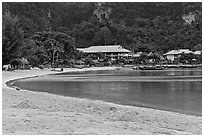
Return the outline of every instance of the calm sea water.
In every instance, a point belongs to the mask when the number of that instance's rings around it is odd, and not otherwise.
[[[185,70],[175,70],[171,70],[149,71],[127,70],[97,71],[90,72],[70,73],[65,73],[54,75],[49,75],[40,77],[21,80],[15,82],[14,85],[24,89],[27,89],[35,91],[40,91],[58,94],[66,96],[71,96],[75,97],[101,100],[125,105],[140,106],[153,108],[165,110],[198,115],[202,115],[202,71],[197,69]]]

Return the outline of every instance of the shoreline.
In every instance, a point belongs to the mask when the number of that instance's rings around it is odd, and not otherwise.
[[[84,98],[88,100],[99,101],[103,101],[105,103],[111,103],[124,106],[140,107],[142,108],[153,109],[169,112],[178,113],[187,115],[200,116],[202,117],[202,112],[201,114],[194,112],[186,112],[173,110],[169,109],[161,108],[157,108],[156,106],[146,105],[147,106],[138,104],[136,105],[132,105],[124,104],[116,103],[109,101],[111,102],[100,100],[88,98]],[[13,82],[20,80],[28,79],[30,78],[34,78],[39,77],[44,75],[38,75],[40,76],[36,76],[28,77],[20,78],[12,80],[10,80],[5,83],[8,87],[13,88],[17,90],[26,90],[28,89],[22,89],[19,87],[13,86],[13,84],[12,86]],[[47,92],[45,93],[53,94],[61,96],[74,98],[78,98],[79,97],[70,96],[66,96],[55,93],[51,93]],[[55,74],[68,73],[72,73],[76,71],[71,71],[73,72],[65,72],[57,73]],[[144,82],[147,80],[143,80],[145,81],[139,79],[138,81],[142,81]],[[153,80],[155,81],[151,81],[153,82],[157,82],[157,80]],[[28,90],[30,91],[34,92],[36,91]],[[91,72],[89,71],[91,70],[87,71],[85,72]],[[49,74],[44,74],[47,75],[51,75]],[[94,82],[98,82],[96,81],[91,81]],[[162,81],[165,82],[165,80]],[[39,91],[40,92],[42,93],[43,92]],[[167,82],[170,80],[166,81]],[[96,69],[95,71],[97,71]],[[161,81],[160,79],[159,81]],[[79,99],[81,99],[80,97]],[[149,80],[148,81],[149,83]]]
[[[23,78],[20,71],[20,75],[11,75],[17,72],[8,72],[10,75],[5,78],[6,74],[3,72],[2,95],[2,108],[3,134],[58,134],[56,133],[65,134],[149,134],[202,134],[202,116],[190,115],[174,112],[165,111],[148,108],[139,107],[122,105],[97,100],[69,97],[62,96],[48,93],[28,91],[23,89],[19,91],[12,88],[6,87],[6,83],[14,78]],[[59,121],[68,121],[72,120],[75,122],[70,126],[72,130],[68,131],[64,129],[67,125],[63,123],[58,130],[57,126],[62,122]],[[26,123],[21,122],[25,119],[30,119],[31,127],[25,127]],[[50,128],[43,128],[43,133],[42,131],[41,133],[42,127],[35,126],[41,124],[44,126],[48,126]],[[47,123],[44,123],[39,120],[45,120],[46,116],[49,119]],[[36,76],[46,75],[42,73],[38,75],[34,74],[35,72],[29,77]],[[40,114],[36,114],[32,115],[33,111],[41,112]],[[82,121],[76,122],[79,115]],[[18,112],[23,117],[23,119],[19,119]],[[13,120],[17,120],[12,124],[8,122]],[[23,128],[18,129],[19,123]],[[50,129],[51,123],[55,125]],[[58,117],[62,114],[65,118]],[[26,75],[24,73],[24,78],[30,74]],[[53,111],[58,114],[59,115],[53,114]],[[65,71],[58,73],[67,73]],[[10,112],[12,112],[12,117],[10,116]],[[28,117],[24,116],[25,114],[30,116]],[[97,68],[103,70],[105,68]],[[46,74],[50,74],[49,72],[45,72]],[[67,103],[71,105],[67,107]],[[56,104],[59,108],[55,108]],[[50,101],[45,100],[48,98]],[[83,69],[78,71],[84,71]],[[38,104],[35,104],[37,100]],[[55,119],[61,119],[56,121]],[[52,117],[50,118],[50,114]],[[34,118],[39,117],[36,119]],[[41,130],[37,129],[40,128]]]

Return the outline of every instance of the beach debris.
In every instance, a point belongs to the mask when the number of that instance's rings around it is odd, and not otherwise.
[[[20,90],[20,88],[15,86],[13,86],[14,89],[19,90]]]
[[[17,87],[16,90],[20,90],[21,89]]]
[[[110,110],[116,111],[114,110],[118,109],[115,107],[110,107],[109,111]]]
[[[31,120],[27,119],[22,122],[31,122]]]
[[[31,105],[30,105],[28,100],[24,100],[26,101],[22,101],[22,102],[18,104],[13,106],[15,108],[22,108],[27,109],[31,108]]]

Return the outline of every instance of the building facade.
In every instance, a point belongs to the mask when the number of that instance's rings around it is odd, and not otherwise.
[[[189,53],[196,54],[201,54],[201,52],[195,51],[196,52],[191,51],[188,49],[180,49],[176,50],[172,50],[164,54],[164,57],[167,57],[165,58],[172,62],[176,60],[177,58],[181,56],[181,54],[191,54]]]
[[[117,59],[121,57],[130,56],[131,53],[132,52],[124,48],[120,45],[107,45],[105,46],[93,46],[86,48],[78,48],[77,50],[85,54],[91,55],[90,54],[94,55],[95,54],[99,54],[101,53],[107,57],[110,57],[111,59],[112,60]]]

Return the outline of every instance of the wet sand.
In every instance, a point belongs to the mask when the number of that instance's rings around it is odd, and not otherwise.
[[[182,134],[186,135],[191,134],[198,135],[202,134],[202,117],[200,116],[189,115],[147,108],[119,105],[98,100],[82,99],[57,95],[41,92],[34,92],[26,90],[18,90],[8,87],[5,83],[8,81],[20,78],[30,77],[53,73],[60,73],[47,70],[17,70],[19,71],[9,72],[3,71],[2,74],[2,133],[5,134],[62,134],[86,135],[97,134],[103,135],[114,134],[114,135],[121,134],[149,135],[160,134]],[[116,69],[111,67],[99,68],[75,69],[65,69],[66,72],[95,70]]]

